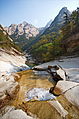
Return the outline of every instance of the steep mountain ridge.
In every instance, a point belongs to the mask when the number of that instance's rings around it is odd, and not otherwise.
[[[64,22],[64,14],[65,16],[64,12],[65,13],[69,16],[70,14],[69,9],[68,11],[67,7],[65,7],[61,9],[59,13],[52,22],[52,20],[51,20],[47,23],[45,27],[40,29],[41,28],[37,28],[30,24],[28,24],[28,23],[24,21],[24,22],[17,25],[18,24],[12,24],[8,27],[3,28],[8,32],[8,33],[14,40],[14,42],[18,45],[24,50],[30,49],[28,48],[30,47],[41,39],[41,36],[54,32],[58,32],[61,27],[63,26]]]
[[[52,22],[52,18],[46,25],[45,27],[41,28],[40,27],[40,31],[39,35],[43,34],[47,28],[49,28]]]
[[[24,46],[27,45],[28,41],[29,43],[29,40],[35,37],[39,34],[39,29],[28,23],[24,21],[23,23],[17,24],[12,24],[8,27],[4,27],[4,28],[11,37],[15,43],[16,44],[18,45],[23,49]]]
[[[70,14],[70,12],[66,9],[68,8],[62,8],[58,15],[57,16],[51,24],[49,28],[41,35],[38,37],[37,38],[35,42],[33,40],[34,44],[32,44],[31,49],[30,47],[31,53],[34,57],[35,58],[39,61],[37,62],[46,62],[54,59],[63,55],[74,55],[74,54],[78,55],[79,49],[79,27],[78,29],[79,23],[79,8],[78,8],[72,12],[72,14]]]
[[[68,7],[63,7],[59,12],[57,16],[55,18],[47,29],[46,29],[44,33],[46,34],[52,32],[57,32],[63,25],[65,21],[65,17],[64,19],[66,13],[69,17],[71,13],[70,12],[67,8]]]
[[[61,29],[65,22],[65,18],[64,18],[66,14],[67,14],[69,17],[71,13],[70,12],[67,8],[68,7],[63,7],[59,12],[58,14],[53,21],[51,19],[47,24],[44,28],[43,28],[39,34],[40,35],[36,35],[38,36],[33,40],[28,43],[30,44],[25,45],[24,50],[28,50],[32,48],[31,47],[37,43],[39,44],[39,42],[41,42],[44,38],[44,40],[48,39],[47,40],[53,41],[53,39],[55,39],[60,33],[59,29],[60,30]]]

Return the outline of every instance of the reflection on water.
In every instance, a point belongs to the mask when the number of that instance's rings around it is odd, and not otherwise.
[[[46,75],[42,76],[44,75],[39,75],[35,74],[32,70],[26,70],[28,71],[24,71],[17,73],[21,76],[19,80],[18,80],[20,87],[20,89],[15,99],[15,100],[12,101],[11,104],[16,106],[20,104],[22,104],[22,102],[26,102],[26,93],[30,90],[34,88],[43,88],[49,90],[50,86],[51,88],[53,84],[52,83],[48,81],[48,79],[47,75],[45,76]]]
[[[42,100],[47,100],[54,99],[56,97],[52,94],[48,92],[50,91],[43,88],[34,88],[32,89],[26,93],[26,101],[28,101],[32,99],[39,100],[44,101]]]

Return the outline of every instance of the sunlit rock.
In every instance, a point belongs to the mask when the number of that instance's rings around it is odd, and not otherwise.
[[[18,82],[15,81],[13,76],[11,75],[9,76],[3,76],[0,80],[0,107],[4,106],[10,99],[11,98],[13,98],[18,91],[19,90],[19,86]]]
[[[58,82],[56,87],[60,89],[62,92],[60,93],[65,95],[65,96],[68,100],[70,102],[78,107],[79,107],[79,83],[77,83],[69,81],[60,81]]]
[[[0,111],[0,119],[34,119],[32,117],[28,115],[23,111],[21,109],[17,109],[13,106],[7,106],[3,107]]]

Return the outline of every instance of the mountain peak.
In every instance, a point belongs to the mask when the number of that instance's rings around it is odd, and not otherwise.
[[[28,39],[32,37],[37,37],[35,36],[39,34],[39,30],[37,28],[30,24],[25,21],[21,22],[23,23],[17,24],[12,24],[8,27],[5,27],[5,29],[8,33],[9,35],[14,36],[16,36],[12,38],[16,39],[24,35],[25,38]]]
[[[9,27],[18,26],[15,24],[11,24]]]
[[[64,18],[65,12],[69,17],[71,13],[70,12],[67,8],[68,7],[63,7],[59,12],[57,16],[55,18],[50,25],[44,32],[46,34],[51,32],[55,32],[59,30],[62,26],[64,23]]]
[[[21,23],[25,26],[27,24],[29,24],[25,21],[24,21]]]
[[[59,22],[63,22],[64,20],[64,13],[68,13],[67,14],[69,17],[71,13],[70,12],[67,8],[68,7],[63,7],[59,12],[59,13],[55,18],[53,22],[57,22],[55,23]]]
[[[60,10],[67,10],[67,7],[64,7]]]
[[[65,11],[67,13],[70,14],[70,11],[66,8],[68,7],[64,7],[60,10],[59,14],[62,13],[60,14],[64,14]]]

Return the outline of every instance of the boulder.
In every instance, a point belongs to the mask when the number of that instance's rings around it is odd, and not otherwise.
[[[13,106],[3,106],[5,107],[1,108],[0,113],[0,119],[34,119],[32,117],[27,115],[25,112],[20,109],[17,109]]]
[[[18,110],[14,110],[10,111],[3,115],[2,119],[34,119],[32,117],[27,115],[25,112],[20,109],[16,109]]]
[[[60,95],[64,94],[68,101],[71,102],[71,103],[79,108],[79,83],[77,83],[69,81],[59,81],[56,86],[55,89],[58,88],[62,91],[61,92]]]

